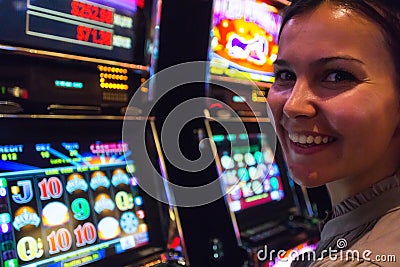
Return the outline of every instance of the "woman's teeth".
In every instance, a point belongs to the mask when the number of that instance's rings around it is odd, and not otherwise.
[[[305,145],[310,144],[308,145],[315,144],[317,145],[322,144],[326,144],[334,140],[333,139],[332,137],[316,135],[317,136],[299,134],[295,133],[289,133],[289,138],[292,142],[301,144]]]

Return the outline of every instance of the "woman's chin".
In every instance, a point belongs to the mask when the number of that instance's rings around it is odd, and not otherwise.
[[[325,184],[325,182],[321,180],[317,172],[306,172],[308,173],[301,172],[301,173],[293,171],[290,171],[291,178],[295,181],[294,182],[301,186],[313,188],[311,187],[317,187]]]
[[[296,183],[301,186],[309,188],[313,188],[318,187],[326,184],[322,183],[319,183],[315,181],[308,181],[306,182],[295,180],[295,184]]]

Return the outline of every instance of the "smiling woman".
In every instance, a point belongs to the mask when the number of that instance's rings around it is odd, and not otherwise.
[[[321,241],[316,252],[325,259],[314,262],[312,266],[323,264],[332,265],[332,261],[324,251],[331,250],[351,249],[372,251],[372,255],[362,260],[372,264],[374,257],[385,252],[397,255],[400,261],[400,232],[395,227],[400,221],[400,178],[398,174],[400,167],[400,55],[400,1],[340,0],[303,0],[293,3],[285,13],[280,35],[278,56],[274,64],[276,81],[271,88],[268,97],[278,136],[293,179],[300,184],[311,187],[326,184],[334,207],[321,233]],[[360,259],[341,257],[349,264],[360,265]],[[336,242],[344,238],[348,246],[342,247]]]

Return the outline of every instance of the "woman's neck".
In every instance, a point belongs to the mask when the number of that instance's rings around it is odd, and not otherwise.
[[[345,200],[359,193],[364,191],[368,188],[380,181],[388,177],[393,176],[397,172],[398,168],[388,168],[388,171],[384,173],[376,173],[372,171],[364,175],[360,175],[356,177],[350,177],[337,180],[327,184],[327,188],[330,195],[331,201],[333,207]]]

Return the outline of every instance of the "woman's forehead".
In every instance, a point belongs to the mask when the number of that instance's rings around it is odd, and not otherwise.
[[[378,50],[379,53],[386,53],[381,50],[386,50],[383,44],[385,43],[382,31],[376,24],[366,19],[361,15],[347,8],[334,6],[330,4],[323,4],[316,9],[310,12],[295,16],[287,22],[282,30],[279,42],[279,51],[280,55],[288,53],[299,55],[306,52],[304,49],[308,49],[308,52],[319,53],[344,53],[348,50],[362,54],[374,53]]]

